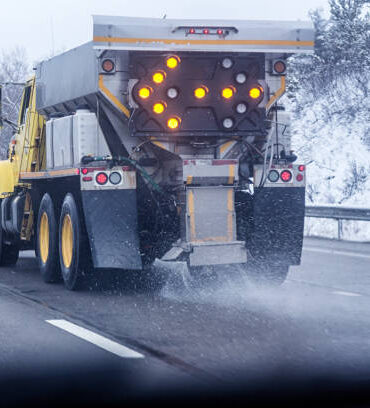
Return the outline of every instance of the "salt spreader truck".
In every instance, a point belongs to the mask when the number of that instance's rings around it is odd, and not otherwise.
[[[16,132],[10,142],[8,160],[0,162],[1,225],[0,232],[0,266],[16,264],[20,249],[35,249],[42,277],[47,282],[53,282],[61,276],[67,289],[76,289],[84,276],[93,270],[149,271],[155,260],[187,262],[190,272],[196,275],[202,267],[212,265],[226,269],[232,265],[241,265],[253,271],[253,278],[279,283],[284,281],[290,266],[300,264],[304,224],[305,166],[295,163],[296,157],[290,147],[289,116],[278,102],[285,91],[287,59],[291,54],[312,52],[314,32],[311,24],[302,22],[177,20],[94,16],[94,40],[37,65],[35,76],[25,84]]]

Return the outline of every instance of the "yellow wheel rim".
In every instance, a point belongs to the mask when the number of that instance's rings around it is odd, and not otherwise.
[[[71,218],[69,214],[66,214],[63,220],[62,231],[62,256],[63,262],[65,267],[68,268],[71,266],[73,254],[73,231]]]
[[[41,217],[40,225],[39,238],[39,243],[40,253],[41,259],[44,264],[47,262],[49,253],[49,222],[47,214],[44,212]]]

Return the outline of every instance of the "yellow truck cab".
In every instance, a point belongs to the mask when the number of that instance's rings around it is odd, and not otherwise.
[[[17,130],[10,140],[8,151],[8,159],[0,161],[0,194],[1,204],[3,209],[1,213],[2,221],[6,228],[0,228],[1,241],[0,256],[0,265],[7,265],[14,264],[18,259],[18,250],[33,247],[33,214],[31,201],[29,193],[30,185],[20,181],[20,172],[34,172],[41,169],[44,161],[44,145],[43,138],[45,122],[42,115],[38,114],[36,110],[36,97],[35,80],[33,76],[25,85],[20,105]]]

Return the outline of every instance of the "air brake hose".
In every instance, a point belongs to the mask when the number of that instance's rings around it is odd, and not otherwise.
[[[123,162],[131,165],[136,168],[145,179],[152,185],[154,190],[160,193],[163,193],[163,190],[161,188],[154,180],[146,171],[143,167],[142,167],[134,160],[121,156],[118,156],[117,158],[113,158],[119,162]]]

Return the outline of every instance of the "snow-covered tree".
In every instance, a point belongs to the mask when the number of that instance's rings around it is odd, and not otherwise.
[[[5,118],[12,122],[17,122],[19,106],[23,89],[22,86],[14,84],[21,84],[26,81],[30,73],[30,69],[27,61],[25,49],[17,47],[9,51],[3,51],[0,55],[0,84],[3,84],[2,91],[2,113]],[[4,126],[1,131],[0,136],[0,158],[5,158],[9,141],[14,131],[10,125],[4,123]]]
[[[362,72],[364,64],[369,66],[370,58],[369,50],[370,48],[370,31],[369,10],[368,5],[370,4],[369,0],[329,0],[331,17],[327,27],[324,44],[325,48],[324,61],[332,66],[345,73],[349,70]]]
[[[369,0],[329,0],[330,8],[330,18],[326,21],[319,11],[312,12],[311,17],[316,30],[315,51],[313,55],[294,56],[289,61],[288,105],[293,114],[293,142],[302,160],[308,163],[308,181],[307,198],[309,202],[334,203],[365,203],[370,197],[370,134],[369,113],[370,99],[369,95],[370,75],[370,27]]]

